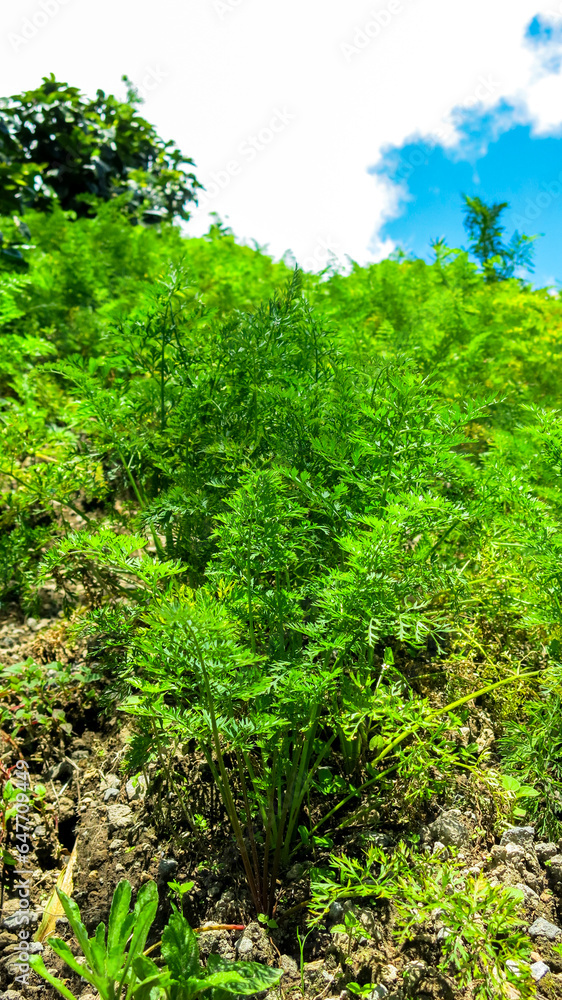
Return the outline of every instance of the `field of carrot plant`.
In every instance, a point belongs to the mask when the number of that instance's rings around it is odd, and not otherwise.
[[[187,1000],[202,992],[221,998],[269,990],[268,997],[562,997],[562,612],[561,607],[562,505],[561,297],[479,267],[466,252],[436,244],[433,264],[396,254],[379,264],[312,276],[239,242],[218,219],[205,238],[191,238],[173,221],[131,226],[122,197],[100,202],[89,216],[57,204],[3,217],[0,271],[0,698],[3,880],[0,980],[8,998],[20,995]],[[30,911],[19,905],[24,860]]]

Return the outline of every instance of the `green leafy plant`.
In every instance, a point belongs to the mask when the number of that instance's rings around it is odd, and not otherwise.
[[[208,992],[213,1000],[219,1000],[224,995],[251,995],[276,986],[283,972],[257,963],[243,961],[231,962],[216,954],[209,954],[206,967],[200,963],[197,938],[183,917],[177,912],[172,915],[162,935],[162,956],[166,964],[165,971],[160,970],[150,958],[142,957],[136,960],[136,973],[145,977],[137,994],[140,998],[149,997],[154,985],[160,985],[164,996],[170,1000],[189,1000],[193,997]]]
[[[562,717],[562,703],[559,690],[559,680],[557,672],[553,672],[550,684],[547,677],[542,699],[538,700],[533,699],[525,705],[524,718],[508,720],[504,734],[499,741],[503,767],[507,772],[504,781],[511,785],[517,784],[515,796],[524,800],[525,813],[536,827],[538,834],[557,838],[562,830],[562,768],[561,764],[562,742],[560,724]]]
[[[506,995],[505,988],[507,983],[516,987],[522,997],[530,997],[533,991],[529,968],[530,943],[524,932],[525,924],[522,914],[523,895],[520,890],[491,885],[484,876],[464,877],[453,864],[433,859],[423,861],[419,859],[412,872],[401,877],[398,882],[394,902],[398,909],[402,926],[401,939],[406,940],[428,922],[438,920],[438,932],[442,953],[439,969],[444,976],[452,976],[459,987],[470,987],[475,997],[492,998]]]
[[[16,866],[16,859],[7,848],[6,843],[8,822],[16,816],[18,811],[17,790],[12,783],[9,776],[10,773],[2,763],[0,770],[0,859],[4,865]]]
[[[170,897],[174,897],[179,906],[178,908],[180,912],[183,912],[184,897],[194,888],[194,882],[179,883],[175,880],[167,883],[170,891],[169,893]]]
[[[340,924],[333,925],[329,931],[333,934],[339,933],[347,936],[347,950],[344,961],[350,961],[353,942],[358,940],[363,937],[371,937],[369,930],[354,912],[352,908],[348,908],[344,914],[344,921]]]
[[[139,890],[133,912],[130,912],[131,890],[130,883],[124,880],[119,883],[114,892],[107,929],[103,923],[99,924],[94,937],[89,939],[81,918],[77,904],[61,890],[57,890],[58,897],[83,954],[83,960],[77,960],[67,942],[55,937],[49,938],[49,946],[73,971],[84,979],[98,991],[102,1000],[119,1000],[123,995],[132,996],[138,977],[134,969],[134,963],[142,954],[158,905],[158,894],[155,882],[148,882]],[[30,966],[68,1000],[73,1000],[73,995],[63,982],[48,971],[41,955],[30,956]]]
[[[501,780],[502,786],[508,794],[511,804],[511,811],[510,820],[519,820],[524,818],[527,813],[527,809],[516,804],[522,800],[527,800],[539,797],[539,792],[531,786],[524,785],[516,778],[510,775],[502,775]]]
[[[355,982],[348,982],[346,985],[346,990],[353,994],[357,996],[363,997],[367,997],[373,993],[373,984],[369,983],[364,985],[361,985]]]
[[[202,589],[193,594],[186,591],[178,601],[160,603],[148,619],[147,646],[141,640],[137,664],[143,666],[146,679],[132,682],[141,693],[130,696],[122,707],[150,727],[142,741],[132,743],[130,762],[135,765],[137,750],[167,756],[172,741],[194,739],[206,758],[227,813],[240,853],[256,911],[271,916],[275,900],[275,885],[281,865],[288,860],[292,840],[296,833],[301,808],[309,791],[317,768],[333,743],[334,737],[324,742],[316,740],[324,697],[333,679],[333,671],[312,666],[307,677],[294,665],[279,660],[269,676],[264,670],[262,660],[239,642],[239,628],[225,608]],[[168,682],[162,682],[157,634],[164,635],[169,676]],[[167,636],[171,626],[178,642],[178,661],[172,658]],[[259,844],[254,827],[259,820],[263,825],[263,838]],[[174,691],[174,705],[169,704],[169,691]],[[232,756],[233,766],[227,767],[227,753]],[[251,848],[246,847],[244,828]]]
[[[536,236],[521,235],[516,232],[508,244],[504,243],[503,236],[505,229],[499,221],[501,214],[508,206],[507,202],[487,204],[478,197],[471,197],[464,195],[465,217],[464,224],[471,243],[471,250],[483,266],[486,280],[490,282],[507,279],[513,276],[516,267],[524,267],[532,271],[533,245]]]
[[[201,843],[232,833],[248,887],[247,905],[270,922],[279,918],[294,857],[313,873],[313,918],[319,918],[333,899],[391,899],[411,860],[404,849],[320,869],[348,829],[364,841],[376,827],[421,818],[431,800],[440,806],[492,789],[497,827],[525,805],[527,817],[554,838],[560,819],[560,689],[555,675],[562,635],[560,600],[562,548],[562,395],[557,374],[562,336],[561,299],[509,277],[530,258],[530,237],[504,238],[501,205],[467,202],[469,239],[481,268],[463,251],[436,242],[433,263],[394,254],[386,261],[342,273],[306,274],[239,242],[217,218],[206,235],[195,240],[165,219],[186,213],[197,187],[175,147],[162,142],[142,119],[130,84],[126,103],[100,93],[92,101],[50,77],[38,89],[4,102],[1,110],[5,216],[0,222],[0,599],[34,614],[56,587],[93,667],[81,676],[31,663],[4,676],[2,727],[18,739],[34,739],[40,726],[65,726],[53,681],[109,709],[128,713],[132,734],[124,768],[145,777],[151,818],[165,838],[189,831]],[[466,731],[474,698],[502,730],[504,784]],[[94,196],[82,198],[89,175]]]
[[[301,995],[305,997],[305,969],[304,950],[307,939],[315,928],[311,928],[306,934],[302,935],[301,934],[300,928],[297,927],[296,932],[299,950],[299,961],[300,983]]]
[[[29,737],[35,737],[40,726],[42,730],[59,727],[62,732],[69,734],[72,728],[66,718],[64,709],[61,705],[61,691],[67,699],[73,689],[77,694],[85,685],[89,678],[88,672],[55,662],[39,664],[29,657],[25,662],[2,668],[0,672],[0,717],[11,732],[13,738],[21,738],[24,733]]]
[[[330,868],[312,868],[310,875],[311,901],[308,907],[316,923],[324,918],[333,902],[361,898],[377,900],[392,899],[394,894],[398,879],[410,863],[410,851],[404,842],[400,842],[392,853],[373,845],[369,846],[363,860],[343,855],[339,856],[334,854],[330,855]],[[349,921],[353,921],[352,913]]]
[[[92,196],[105,200],[127,193],[127,203],[149,222],[178,215],[187,218],[186,206],[201,186],[185,168],[194,162],[183,157],[173,142],[164,142],[136,108],[141,99],[129,85],[128,101],[122,102],[98,89],[94,100],[85,99],[78,89],[58,81],[52,74],[36,89],[0,101],[0,140],[2,191],[1,212],[20,211],[29,207],[47,208],[57,198],[62,207],[82,214],[91,210]]]
[[[143,951],[158,905],[158,894],[155,882],[148,882],[139,890],[134,910],[130,913],[131,885],[124,879],[117,887],[113,897],[107,932],[104,924],[98,924],[94,938],[88,939],[77,904],[59,889],[58,896],[86,961],[77,960],[67,943],[57,938],[49,938],[49,946],[76,973],[97,989],[102,1000],[119,1000],[123,997],[136,997],[140,1000],[188,1000],[207,991],[216,1000],[224,994],[251,995],[275,985],[282,975],[281,971],[250,962],[231,962],[211,953],[204,968],[200,961],[197,939],[184,917],[175,909],[163,932],[160,947],[164,964],[160,966]],[[74,1000],[74,996],[62,981],[48,971],[41,955],[30,956],[30,966],[68,1000]]]

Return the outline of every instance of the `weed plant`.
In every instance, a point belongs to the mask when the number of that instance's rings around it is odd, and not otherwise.
[[[370,847],[363,858],[332,855],[329,868],[311,870],[311,922],[315,925],[325,918],[332,903],[336,901],[372,901],[375,905],[381,901],[392,903],[400,942],[413,941],[428,928],[436,932],[440,954],[437,968],[439,973],[461,987],[470,988],[471,994],[483,1000],[508,995],[509,985],[516,985],[522,997],[534,995],[529,968],[530,943],[524,932],[523,895],[520,890],[502,886],[492,886],[483,875],[472,877],[462,873],[459,862],[445,860],[438,856],[426,857],[401,841],[393,851]],[[351,952],[353,937],[366,933],[350,906],[345,912],[345,923],[331,928],[348,934],[347,958]]]
[[[215,954],[208,955],[206,967],[201,964],[196,935],[175,905],[159,944],[163,961],[158,964],[148,955],[156,946],[144,949],[158,906],[158,892],[155,882],[147,882],[138,892],[134,908],[130,911],[131,887],[128,881],[122,880],[114,891],[107,929],[102,922],[97,927],[94,937],[89,939],[76,903],[58,888],[57,893],[83,957],[77,958],[69,944],[59,938],[51,937],[48,942],[51,949],[78,975],[97,990],[102,1000],[127,1000],[133,996],[145,1000],[189,1000],[205,992],[211,1000],[221,1000],[233,994],[237,996],[256,994],[276,984],[282,972],[254,962],[230,962]],[[29,957],[32,968],[67,1000],[74,1000],[74,995],[64,982],[49,971],[40,955]]]

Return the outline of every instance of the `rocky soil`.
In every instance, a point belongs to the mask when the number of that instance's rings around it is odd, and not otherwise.
[[[220,815],[198,834],[185,829],[179,814],[171,817],[174,832],[163,834],[159,811],[143,779],[134,784],[120,772],[130,731],[122,718],[100,712],[96,701],[82,701],[69,682],[69,690],[61,693],[67,720],[59,728],[24,736],[23,747],[33,782],[45,785],[46,793],[30,814],[31,851],[29,861],[31,927],[36,928],[61,871],[76,846],[72,893],[90,933],[106,915],[117,881],[127,877],[135,891],[150,878],[157,882],[161,904],[149,943],[157,940],[171,910],[167,883],[172,879],[195,883],[185,902],[185,913],[193,926],[200,928],[201,952],[268,962],[284,969],[280,991],[282,999],[304,995],[312,1000],[345,1000],[347,983],[371,984],[370,999],[404,1000],[408,998],[456,1000],[472,994],[455,990],[436,973],[441,928],[437,916],[433,932],[398,948],[390,907],[354,907],[366,931],[353,944],[347,965],[343,960],[348,938],[329,929],[342,921],[345,906],[333,904],[325,927],[317,929],[307,938],[301,975],[296,925],[304,931],[304,909],[297,906],[307,898],[306,870],[298,863],[287,873],[288,893],[284,901],[296,909],[272,931],[253,921],[233,842],[220,823]],[[562,943],[562,840],[557,843],[538,842],[531,827],[513,827],[494,840],[492,833],[483,837],[475,814],[469,807],[443,810],[432,822],[422,823],[416,828],[428,853],[439,852],[444,858],[449,848],[457,848],[467,874],[485,873],[493,885],[517,886],[524,892],[528,935],[532,942],[532,971],[538,1000],[562,998],[562,955],[555,946]],[[79,671],[85,651],[73,645],[55,607],[46,618],[22,620],[14,612],[0,623],[0,663],[4,666],[25,661],[28,655],[45,664],[57,658]],[[15,984],[19,933],[24,923],[14,873],[5,865],[0,929],[0,995],[7,1000],[38,996],[50,1000],[57,994],[32,974],[26,987]],[[204,761],[188,775],[196,799],[210,796]],[[1,750],[4,767],[14,765],[19,751],[8,733],[3,733]],[[68,974],[68,986],[80,1000],[95,1000],[90,986]],[[47,966],[66,977],[68,972],[46,946],[33,942],[31,951],[43,951]],[[241,923],[245,930],[205,930],[205,924]],[[398,839],[396,830],[383,830],[380,835],[389,847]],[[57,935],[71,939],[66,919],[57,920]],[[14,834],[9,825],[7,847]]]

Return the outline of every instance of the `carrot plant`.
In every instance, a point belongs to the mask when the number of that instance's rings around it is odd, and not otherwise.
[[[28,613],[54,583],[67,608],[86,603],[78,623],[107,679],[103,699],[134,718],[128,765],[136,773],[144,767],[164,825],[189,825],[196,834],[207,821],[185,774],[203,756],[240,854],[254,910],[272,916],[285,872],[297,852],[308,859],[317,842],[401,799],[403,811],[447,795],[460,774],[476,779],[484,760],[454,738],[471,698],[500,702],[506,766],[516,778],[556,792],[559,775],[544,747],[561,720],[558,700],[546,705],[537,677],[556,668],[560,638],[560,386],[555,371],[562,333],[560,302],[513,279],[489,283],[465,254],[436,243],[434,263],[397,258],[320,280],[241,245],[217,222],[202,239],[185,238],[171,223],[150,230],[126,225],[118,208],[107,203],[91,219],[29,212],[29,269],[22,275],[0,259],[1,386],[0,579],[3,601],[19,599]],[[542,787],[532,767],[533,745],[512,720],[525,698],[530,706],[522,728],[538,719],[545,735],[537,745],[548,767]],[[547,829],[556,831],[560,810],[552,794]],[[15,223],[1,224],[12,240]]]

